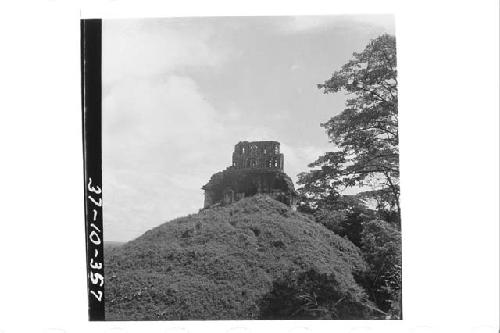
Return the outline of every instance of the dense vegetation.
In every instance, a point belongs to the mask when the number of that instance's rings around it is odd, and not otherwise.
[[[273,289],[261,301],[261,312],[260,319],[298,319],[302,320],[321,319],[349,319],[353,320],[364,319],[378,319],[383,312],[372,306],[366,295],[362,289],[346,290],[344,286],[339,284],[334,273],[319,273],[313,269],[297,274],[287,275],[273,283]]]
[[[399,199],[398,99],[395,38],[390,35],[383,35],[371,41],[361,53],[354,53],[353,58],[327,80],[318,86],[325,94],[344,92],[349,96],[344,110],[321,125],[325,128],[332,144],[332,151],[325,153],[309,165],[312,169],[299,175],[301,199],[300,211],[311,214],[316,221],[335,233],[350,240],[360,249],[369,267],[368,272],[358,279],[379,309],[385,313],[387,318],[401,318],[401,213]],[[347,188],[356,188],[358,193],[354,195],[343,194]]]
[[[368,266],[362,257],[361,251],[349,241],[335,234],[305,215],[294,211],[289,207],[266,196],[254,196],[226,206],[207,209],[195,214],[168,222],[119,247],[111,249],[105,254],[106,290],[106,319],[111,320],[247,319],[295,319],[316,311],[313,305],[305,305],[308,301],[307,295],[324,294],[318,300],[317,309],[327,309],[335,312],[323,318],[357,318],[376,317],[375,307],[364,290],[354,279],[365,274]],[[289,312],[273,312],[273,308],[281,302],[280,284],[287,280],[296,281],[297,291],[286,295],[287,299],[292,299],[290,306],[301,305],[309,308],[292,316]]]

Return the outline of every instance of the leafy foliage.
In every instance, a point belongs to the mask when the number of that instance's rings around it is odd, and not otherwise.
[[[336,93],[343,91],[349,95],[345,109],[325,123],[321,124],[336,147],[335,151],[327,152],[309,165],[314,170],[299,174],[299,184],[303,185],[300,190],[305,200],[313,209],[333,199],[348,187],[359,186],[370,186],[375,190],[366,192],[366,196],[374,197],[385,210],[396,210],[399,217],[399,175],[397,70],[395,40],[394,36],[385,34],[371,41],[362,53],[353,53],[353,58],[339,70],[334,73],[331,78],[318,86],[325,93]]]
[[[308,217],[269,197],[259,195],[243,199],[231,205],[206,209],[194,214],[165,223],[147,232],[138,238],[119,247],[106,250],[105,256],[106,290],[106,320],[115,320],[258,319],[260,315],[259,302],[273,287],[273,282],[292,272],[298,274],[312,269],[327,274],[336,273],[328,280],[343,290],[353,290],[368,297],[354,279],[368,269],[359,249],[350,242],[328,230]]]
[[[301,201],[300,211],[312,213],[317,221],[339,235],[347,238],[360,247],[369,266],[367,273],[358,277],[374,302],[392,318],[400,318],[401,266],[400,207],[399,203],[398,90],[395,37],[385,34],[371,41],[362,52],[353,54],[353,58],[338,70],[327,80],[318,86],[325,94],[345,92],[348,96],[344,110],[321,125],[334,145],[334,149],[321,155],[309,166],[312,170],[299,174]],[[350,187],[359,187],[362,191],[352,196],[341,195]]]
[[[314,213],[315,220],[323,225],[330,230],[342,237],[345,237],[359,247],[361,246],[361,235],[363,228],[363,222],[371,220],[376,217],[376,212],[368,208],[358,196],[354,195],[344,195],[342,196],[338,196],[336,200],[316,210]]]
[[[289,275],[273,283],[273,288],[262,300],[260,306],[261,312],[260,319],[275,320],[280,320],[295,319],[299,320],[322,319],[376,319],[380,312],[370,303],[362,290],[358,288],[346,288],[339,283],[334,273],[326,274],[321,274],[314,270],[310,270],[296,275]]]
[[[354,244],[359,247],[361,243],[361,233],[363,229],[362,223],[367,217],[357,212],[348,214],[341,212],[325,210],[321,210],[316,214],[316,218],[318,222],[322,224],[328,229],[332,231],[342,237],[346,237],[348,239]]]
[[[372,299],[374,300],[381,310],[387,311],[393,316],[397,318],[401,317],[400,301],[401,299],[401,233],[385,221],[378,220],[374,220],[364,224],[361,236],[361,248],[363,252],[363,256],[369,265],[369,269],[366,275],[365,287],[369,292]]]

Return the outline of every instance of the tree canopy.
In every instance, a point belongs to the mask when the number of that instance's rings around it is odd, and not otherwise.
[[[335,148],[331,152],[327,152],[308,166],[314,168],[308,172],[299,174],[300,191],[309,205],[323,206],[337,199],[345,189],[357,186],[366,189],[357,196],[362,199],[376,199],[380,208],[396,212],[399,221],[400,211],[399,202],[398,99],[395,36],[384,34],[371,41],[361,53],[353,53],[353,58],[338,70],[327,80],[318,86],[325,94],[345,92],[348,96],[344,110],[321,125],[325,130]]]

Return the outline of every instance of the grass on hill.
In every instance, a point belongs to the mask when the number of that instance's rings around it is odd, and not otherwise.
[[[366,266],[357,247],[347,240],[335,234],[305,215],[292,211],[289,207],[266,196],[255,196],[246,198],[228,206],[216,207],[168,222],[148,231],[140,237],[121,246],[108,249],[105,255],[105,276],[106,320],[178,320],[261,319],[263,311],[262,306],[278,283],[287,277],[300,275],[311,270],[328,277],[328,283],[334,287],[335,294],[354,303],[367,304],[366,295],[355,281],[353,275],[364,271]]]

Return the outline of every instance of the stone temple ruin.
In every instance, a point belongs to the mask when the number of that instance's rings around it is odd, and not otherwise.
[[[226,205],[247,197],[259,194],[265,194],[292,207],[295,207],[297,196],[292,180],[283,172],[284,160],[284,156],[280,151],[280,143],[276,141],[242,141],[235,145],[234,151],[232,157],[232,165],[228,167],[224,170],[213,175],[208,183],[201,188],[205,191],[204,209],[216,205]]]

